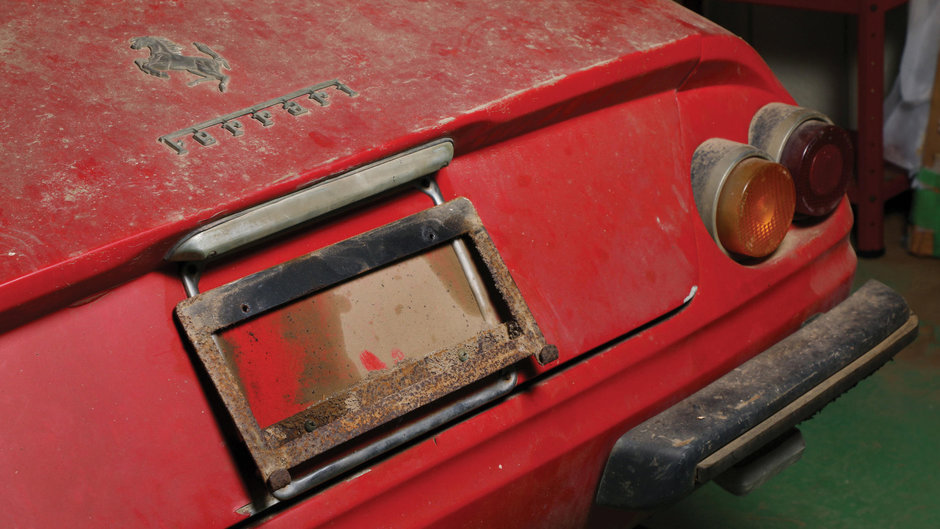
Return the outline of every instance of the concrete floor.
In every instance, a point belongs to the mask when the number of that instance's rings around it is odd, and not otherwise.
[[[789,528],[864,529],[871,528],[940,529],[940,259],[912,257],[902,247],[906,215],[902,204],[886,217],[886,254],[878,259],[860,260],[855,283],[856,288],[872,277],[900,291],[920,319],[919,337],[890,363],[800,426],[807,444],[802,460],[747,497],[735,497],[714,484],[706,485],[687,498],[645,522],[647,529],[738,528],[784,529]]]

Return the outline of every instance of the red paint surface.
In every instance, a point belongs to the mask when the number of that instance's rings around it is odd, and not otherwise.
[[[359,356],[360,362],[364,368],[370,371],[382,370],[387,368],[386,364],[376,356],[368,350],[363,350]]]
[[[649,85],[626,87],[641,91],[638,99],[576,117],[528,134],[513,141],[467,153],[442,170],[439,179],[447,195],[487,198],[474,204],[549,343],[559,346],[563,359],[598,346],[681,305],[697,282],[694,206],[687,172],[683,170],[681,144],[672,141],[680,124],[674,93],[642,94],[646,86],[681,82],[687,68],[667,68],[648,75]],[[655,149],[635,149],[638,144],[657,145]],[[528,153],[537,153],[538,165]]]
[[[752,269],[735,265],[717,251],[702,252],[702,288],[689,306],[666,321],[548,377],[488,411],[446,429],[395,456],[369,466],[369,472],[327,488],[270,521],[270,527],[473,527],[530,527],[577,526],[587,519],[595,483],[612,442],[626,429],[681,398],[794,329],[807,316],[827,308],[847,293],[855,257],[845,238],[852,216],[844,202],[833,217],[817,226],[793,229],[790,252]],[[5,519],[30,527],[226,527],[243,518],[233,511],[250,502],[239,466],[227,444],[239,441],[223,435],[191,361],[168,314],[184,294],[177,278],[157,272],[123,286],[96,301],[42,319],[0,337],[4,369],[0,371],[0,408],[6,427],[0,451],[0,473],[9,485],[0,502]],[[696,234],[699,245],[711,244],[706,234]],[[554,496],[560,485],[567,493]]]
[[[14,53],[0,55],[0,74],[5,80],[2,97],[23,119],[0,122],[0,193],[7,198],[0,219],[3,254],[0,260],[0,308],[6,326],[63,302],[70,302],[150,270],[182,234],[216,217],[283,194],[320,178],[442,136],[461,136],[463,149],[502,139],[502,125],[558,102],[568,101],[632,75],[632,71],[610,69],[589,82],[572,82],[571,77],[627,55],[724,31],[669,2],[643,0],[612,7],[608,2],[447,4],[331,2],[314,7],[303,1],[233,3],[209,0],[164,9],[143,5],[91,9],[85,4],[4,4],[4,18],[19,21],[8,37],[19,44]],[[236,138],[219,129],[210,131],[219,143],[205,148],[186,138],[190,153],[180,157],[156,140],[160,136],[336,77],[360,94],[353,99],[330,88],[331,105],[321,108],[303,99],[310,112],[296,118],[274,107],[275,125],[269,128],[243,117],[245,134]],[[193,75],[176,70],[165,80],[142,73],[133,63],[150,52],[130,49],[130,39],[147,35],[163,36],[182,46],[184,55],[199,56],[191,42],[205,42],[231,64],[231,81],[224,95],[211,82],[187,87]],[[537,98],[518,98],[519,93],[537,88]]]
[[[170,315],[174,306],[185,295],[177,278],[155,272],[119,288],[94,302],[62,311],[0,336],[0,387],[0,415],[5,424],[0,453],[0,475],[5,485],[0,500],[3,524],[7,527],[226,527],[242,518],[233,511],[244,504],[247,492],[219,424]]]
[[[56,144],[26,143],[15,120],[0,126],[5,178],[1,238],[16,255],[0,264],[0,308],[6,325],[140,275],[97,300],[48,315],[0,335],[0,416],[4,425],[0,472],[6,486],[0,506],[6,524],[25,527],[227,527],[245,519],[234,511],[252,500],[247,486],[261,487],[224,413],[200,376],[172,318],[172,307],[185,296],[172,266],[152,271],[180,232],[341,169],[445,135],[455,138],[458,157],[437,177],[446,197],[470,197],[547,338],[559,346],[561,362],[525,371],[543,376],[503,401],[342,479],[257,524],[269,527],[578,527],[591,520],[593,493],[607,454],[617,436],[795,330],[806,317],[829,308],[847,294],[856,259],[846,238],[852,215],[845,201],[830,218],[812,226],[794,226],[778,253],[754,267],[739,265],[717,250],[691,206],[687,167],[695,146],[709,136],[743,140],[752,112],[769,101],[791,101],[752,50],[670,2],[638,1],[613,6],[600,2],[527,6],[468,3],[450,9],[413,3],[394,13],[384,5],[326,4],[312,17],[298,1],[271,6],[203,3],[183,6],[124,9],[94,26],[73,6],[5,6],[9,19],[21,21],[20,50],[1,59],[5,95],[36,121],[32,136]],[[178,158],[154,140],[159,134],[326,79],[337,76],[362,94],[296,119],[303,125],[256,130]],[[160,33],[187,47],[206,26],[224,28],[223,13],[255,21],[204,40],[233,64],[231,90],[222,97],[208,83],[187,89],[188,74],[174,72],[168,81],[145,76],[134,68],[127,38]],[[428,200],[409,196],[315,226],[280,245],[266,246],[209,271],[204,289],[405,215]],[[97,36],[78,48],[45,45],[64,32]],[[637,334],[630,331],[680,306],[694,285],[698,292],[687,305]],[[48,230],[50,219],[66,219],[59,229]]]

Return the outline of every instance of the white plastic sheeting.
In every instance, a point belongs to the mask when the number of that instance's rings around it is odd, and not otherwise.
[[[940,45],[940,0],[911,0],[909,4],[907,36],[901,60],[899,76],[884,103],[884,153],[885,159],[907,169],[912,173],[922,166],[920,152],[929,115],[931,96]]]

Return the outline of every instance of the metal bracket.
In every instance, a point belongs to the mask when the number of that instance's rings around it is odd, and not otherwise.
[[[291,485],[292,472],[308,461],[379,426],[463,388],[540,351],[547,344],[469,201],[457,199],[252,275],[184,300],[175,308],[178,319],[214,383],[272,492]],[[498,314],[493,304],[478,300],[480,304],[490,306],[496,323],[467,338],[412,361],[341,387],[303,410],[262,428],[241,385],[239,372],[232,371],[229,346],[223,347],[220,336],[271,312],[279,311],[313,294],[459,240],[465,244],[468,261],[475,256],[500,299],[499,307],[505,311]],[[348,460],[350,465],[389,449],[426,430],[420,427],[403,436],[392,435],[401,441],[385,440]],[[464,412],[464,405],[419,422],[431,428]],[[184,267],[184,281],[191,296],[196,293],[199,268]],[[316,474],[328,480],[332,472],[342,472],[347,466],[330,464],[335,469]],[[479,274],[475,277],[482,293],[486,293],[486,286]],[[357,402],[355,407],[346,407],[346,402]],[[470,255],[470,244],[477,255]]]
[[[517,371],[511,370],[498,376],[491,382],[469,395],[436,412],[421,419],[403,428],[396,430],[374,442],[348,455],[330,463],[292,481],[288,486],[273,492],[273,496],[280,501],[289,500],[321,484],[379,456],[405,444],[451,421],[469,413],[511,392],[518,380]]]

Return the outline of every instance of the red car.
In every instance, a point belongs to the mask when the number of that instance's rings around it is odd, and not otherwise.
[[[854,156],[847,134],[822,114],[796,105],[758,56],[741,40],[670,1],[531,2],[221,2],[171,4],[5,3],[0,55],[4,102],[0,247],[0,472],[3,527],[532,527],[627,526],[714,479],[743,494],[800,456],[802,441],[792,427],[877,368],[913,338],[917,320],[897,293],[874,282],[849,296],[856,259],[848,238],[853,216],[844,195]]]

